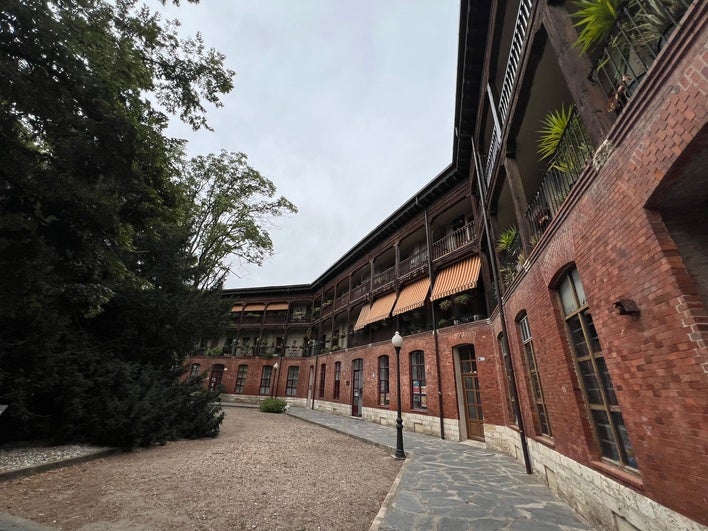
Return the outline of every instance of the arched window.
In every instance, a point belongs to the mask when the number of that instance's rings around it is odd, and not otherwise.
[[[191,366],[190,373],[189,377],[192,378],[198,376],[200,371],[200,364],[198,363],[193,363]]]
[[[423,351],[413,351],[410,355],[410,369],[412,402],[411,407],[414,409],[427,409],[427,402],[424,355]]]
[[[385,406],[389,406],[389,356],[385,355],[379,357],[378,364],[379,375],[378,379],[379,405]]]
[[[550,437],[552,434],[543,392],[540,375],[539,375],[533,341],[527,315],[524,314],[518,322],[518,326],[524,351],[525,364],[535,409],[534,421],[536,432]]]
[[[273,367],[269,365],[265,365],[262,369],[261,381],[259,389],[259,395],[270,395],[271,379],[272,375]]]
[[[335,362],[334,384],[333,393],[333,399],[338,400],[340,397],[340,393],[341,371],[341,362],[337,361],[339,362]]]
[[[299,371],[299,366],[289,366],[288,370],[285,396],[295,396],[297,391],[297,386]]]
[[[322,363],[320,367],[320,371],[319,392],[319,398],[324,398],[325,392],[325,384],[326,368],[326,364]]]
[[[561,304],[578,377],[595,435],[603,457],[616,464],[637,468],[637,462],[625,426],[623,418],[589,307],[577,269],[573,268],[561,278],[558,288]]]
[[[212,368],[209,383],[209,389],[214,390],[218,389],[221,385],[222,377],[223,379],[224,365],[222,364],[216,364],[212,366]]]
[[[237,373],[236,381],[234,391],[234,393],[244,393],[245,383],[247,378],[248,366],[246,365],[239,365]]]

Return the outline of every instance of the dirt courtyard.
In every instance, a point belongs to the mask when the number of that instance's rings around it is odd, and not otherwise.
[[[400,468],[400,462],[393,459],[390,452],[289,416],[263,413],[256,409],[226,408],[226,416],[217,439],[170,442],[165,446],[116,455],[23,478],[0,483],[0,511],[64,530],[174,530],[178,529],[221,530],[263,529],[276,530],[368,530]]]

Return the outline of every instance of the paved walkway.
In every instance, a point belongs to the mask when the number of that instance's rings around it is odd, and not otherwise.
[[[531,531],[556,530],[588,530],[593,528],[584,522],[534,475],[527,475],[522,465],[510,457],[499,454],[479,446],[446,440],[404,431],[404,447],[408,457],[371,529],[381,531],[401,530],[482,531],[500,530]],[[294,407],[289,409],[288,414],[360,439],[395,450],[396,428],[304,408]]]

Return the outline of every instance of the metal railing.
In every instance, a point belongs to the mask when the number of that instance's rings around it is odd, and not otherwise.
[[[552,157],[545,175],[525,214],[530,230],[531,245],[533,246],[555,216],[592,155],[593,148],[584,131],[584,127],[574,108],[568,125],[560,140],[555,153]]]
[[[633,2],[622,9],[593,68],[592,77],[608,96],[608,111],[620,111],[636,92],[640,83],[690,4],[690,0],[653,0],[655,1]]]
[[[436,260],[474,241],[475,235],[474,223],[471,222],[438,240],[432,244],[432,259]]]

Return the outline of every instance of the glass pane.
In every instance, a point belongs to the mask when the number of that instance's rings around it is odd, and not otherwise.
[[[528,324],[528,320],[527,316],[524,316],[519,322],[519,324],[521,332],[522,339],[524,342],[529,340],[530,338],[531,340],[531,334],[530,329]]]
[[[567,315],[578,308],[570,281],[570,277],[566,276],[560,285],[559,292],[561,299],[565,315]]]
[[[475,406],[472,404],[468,404],[468,417],[471,419],[476,419],[478,418],[477,414],[477,410]]]
[[[579,370],[582,378],[583,384],[586,390],[588,402],[591,404],[596,404],[603,405],[603,401],[596,373],[591,361],[589,360],[578,363]]]
[[[588,347],[580,321],[580,317],[576,315],[567,320],[572,343],[576,356],[581,357],[585,356],[589,354]]]
[[[542,399],[542,395],[540,383],[538,376],[535,372],[530,375],[531,377],[531,381],[534,395],[537,400],[541,400]]]
[[[622,416],[620,412],[614,412],[610,414],[619,434],[627,462],[626,464],[634,468],[638,468],[636,457],[635,457],[631,443],[627,434]]]
[[[468,362],[462,362],[461,365],[461,372],[464,374],[469,374],[471,371],[471,364]]]
[[[620,461],[620,457],[617,446],[606,412],[603,410],[592,410],[592,417],[596,427],[602,454],[603,456],[619,462]]]
[[[579,302],[580,306],[586,305],[586,298],[583,286],[578,273],[577,269],[574,269],[571,273],[571,275],[576,292]]]
[[[601,352],[601,348],[597,332],[595,328],[591,313],[590,313],[589,309],[585,309],[580,313],[583,315],[583,319],[586,325],[591,345],[592,352],[596,353]]]
[[[524,345],[524,349],[526,354],[527,362],[529,371],[535,371],[536,367],[533,349],[531,342]]]
[[[476,373],[477,371],[476,361],[472,361],[471,364],[471,371],[472,373]]]
[[[603,357],[597,357],[596,361],[603,387],[609,404],[612,405],[618,405],[618,404],[614,388],[605,361]]]

